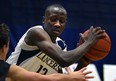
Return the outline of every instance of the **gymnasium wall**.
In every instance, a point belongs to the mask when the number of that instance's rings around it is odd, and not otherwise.
[[[68,19],[65,30],[64,31],[61,36],[62,39],[64,39],[68,46],[68,50],[70,50],[76,47],[76,44],[79,40],[79,33],[85,31],[93,25],[94,26],[100,26],[106,30],[110,37],[112,42],[111,50],[108,56],[102,60],[93,62],[96,66],[99,72],[101,79],[103,79],[103,64],[116,64],[116,61],[114,61],[116,57],[115,50],[116,41],[115,37],[116,33],[116,0],[0,0],[0,23],[5,22],[3,23],[7,23],[10,28],[10,47],[8,55],[8,57],[13,50],[14,52],[14,49],[19,39],[24,33],[26,30],[32,26],[40,24],[42,24],[42,16],[44,15],[44,11],[47,6],[52,4],[54,3],[58,3],[62,5],[67,9],[68,15]]]

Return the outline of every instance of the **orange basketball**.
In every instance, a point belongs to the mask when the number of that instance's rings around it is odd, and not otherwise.
[[[89,49],[85,55],[86,57],[94,61],[100,60],[107,56],[109,53],[111,46],[111,42],[110,38],[106,32],[103,33],[107,36],[105,38],[99,39],[98,39],[94,45]],[[80,38],[79,44],[81,44],[85,41],[83,41],[82,38]],[[86,31],[82,34],[87,35],[88,31],[89,30]]]

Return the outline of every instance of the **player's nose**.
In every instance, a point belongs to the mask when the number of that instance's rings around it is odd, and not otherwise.
[[[54,25],[54,26],[59,27],[61,26],[59,20],[57,20],[55,24]]]

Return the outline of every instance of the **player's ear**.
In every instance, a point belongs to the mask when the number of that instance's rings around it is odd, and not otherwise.
[[[43,16],[42,21],[44,24],[45,22],[45,16]]]

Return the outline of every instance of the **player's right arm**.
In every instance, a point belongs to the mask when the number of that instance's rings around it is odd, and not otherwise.
[[[28,32],[26,38],[25,36],[25,41],[28,45],[37,46],[46,54],[52,58],[62,66],[64,67],[69,65],[73,63],[78,61],[85,53],[92,45],[98,38],[104,37],[103,33],[104,31],[100,28],[98,27],[94,29],[94,32],[93,29],[94,28],[90,28],[89,34],[85,37],[81,34],[81,35],[85,42],[73,50],[72,50],[65,52],[61,50],[58,46],[55,45],[57,44],[52,43],[55,41],[52,41],[49,35],[48,34],[48,33],[41,29],[32,29]]]
[[[90,78],[93,78],[93,76],[86,76],[86,75],[91,73],[91,71],[85,72],[83,71],[87,69],[85,68],[84,68],[78,71],[72,72],[68,70],[67,70],[69,74],[69,75],[55,73],[50,75],[42,75],[38,73],[32,72],[30,72],[20,67],[15,65],[11,65],[9,71],[7,75],[8,78],[5,80],[10,81],[83,81]]]

